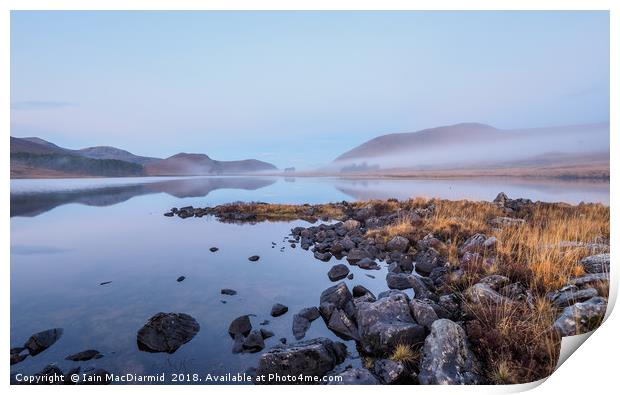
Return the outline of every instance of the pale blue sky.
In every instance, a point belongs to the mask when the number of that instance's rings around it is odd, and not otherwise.
[[[605,12],[560,12],[13,12],[11,18],[11,134],[15,136],[38,136],[71,148],[110,144],[139,154],[165,157],[180,152],[202,152],[221,160],[254,157],[282,166],[309,167],[327,162],[343,152],[377,135],[463,122],[484,122],[500,128],[536,127],[609,121],[609,14]]]

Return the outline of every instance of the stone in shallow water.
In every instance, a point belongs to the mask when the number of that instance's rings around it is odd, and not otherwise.
[[[248,260],[254,262],[259,260],[261,258],[257,255],[253,255],[248,258]]]
[[[221,294],[228,295],[232,296],[237,294],[237,291],[236,291],[232,289],[228,289],[224,288],[226,289],[221,289]]]
[[[338,264],[336,265],[335,265],[329,270],[327,274],[330,280],[333,281],[337,281],[342,279],[346,277],[349,273],[349,269],[346,265],[342,264]]]
[[[228,332],[230,336],[234,339],[237,335],[243,336],[247,336],[250,332],[252,330],[252,326],[248,315],[243,315],[233,320],[229,326]]]
[[[82,351],[78,353],[70,355],[65,358],[66,360],[77,361],[87,361],[93,359],[98,359],[103,357],[103,356],[99,351],[91,349],[83,351]]]
[[[274,304],[271,310],[271,315],[274,317],[278,317],[284,314],[288,311],[288,307],[282,304],[278,303],[277,303],[275,304]]]
[[[63,332],[63,328],[54,328],[48,330],[37,333],[33,335],[28,339],[24,345],[29,351],[30,355],[35,356],[45,350],[51,346],[62,336]]]
[[[269,376],[276,374],[281,377],[286,375],[297,376],[301,374],[306,375],[319,376],[323,376],[333,369],[339,364],[343,362],[346,356],[346,346],[340,342],[334,342],[326,338],[319,338],[287,345],[279,345],[274,347],[262,355],[259,361],[257,369],[257,376],[264,376],[265,381],[256,381],[256,384],[295,384],[295,382],[279,382]],[[303,381],[297,384],[308,384]]]
[[[166,313],[160,312],[150,318],[144,326],[138,331],[137,338],[138,346],[140,350],[150,352],[160,352],[173,353],[182,345],[190,341],[200,329],[198,322],[188,314],[180,313]]]

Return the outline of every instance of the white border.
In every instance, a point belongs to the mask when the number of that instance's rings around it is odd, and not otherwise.
[[[1,30],[0,51],[4,56],[0,65],[2,72],[4,92],[0,101],[0,117],[6,133],[0,141],[0,148],[4,154],[2,165],[6,179],[3,185],[2,207],[9,207],[10,175],[9,150],[10,113],[10,72],[9,68],[10,48],[10,10],[140,10],[200,10],[342,10],[347,9],[380,10],[610,10],[611,108],[618,109],[619,82],[616,76],[620,66],[618,59],[618,50],[620,2],[609,0],[580,1],[576,0],[501,0],[452,0],[434,1],[408,0],[359,1],[336,0],[293,1],[277,0],[231,0],[225,1],[201,0],[179,0],[175,1],[159,0],[142,1],[138,0],[81,0],[4,0],[0,6],[3,12],[0,20]],[[558,392],[589,394],[601,391],[607,392],[616,385],[618,371],[620,320],[616,312],[589,338],[587,346],[582,347],[559,368],[544,384],[537,387],[533,392],[538,394]],[[3,249],[3,277],[1,317],[5,317],[2,333],[4,354],[8,354],[10,324],[9,320],[10,276],[10,222],[7,214],[5,225],[2,229]],[[389,387],[390,392],[399,393],[421,392],[428,393],[502,393],[517,392],[536,387],[537,384],[510,386],[431,387],[411,386]],[[171,390],[168,386],[120,386],[110,387],[89,387],[89,392],[100,393],[111,390],[128,393],[160,393]],[[309,393],[319,390],[323,392],[345,392],[372,393],[389,388],[332,386],[321,387],[305,386],[295,388],[296,393]],[[213,390],[224,393],[231,393],[244,389],[237,386],[204,387],[200,386],[177,386],[173,390],[194,393],[202,393]],[[610,113],[611,147],[611,158],[617,158],[617,110]],[[48,386],[38,390],[53,394],[84,390],[77,386]],[[285,393],[293,389],[287,386],[273,387],[254,386],[250,391]],[[8,386],[10,367],[6,360],[0,378],[2,384]],[[11,386],[11,390],[17,392],[38,391],[33,386]],[[618,277],[612,268],[613,300],[617,294]],[[617,189],[612,177],[610,202],[614,202]],[[618,216],[612,208],[612,229],[616,228]],[[617,245],[617,234],[612,230],[612,253]],[[616,174],[617,161],[611,160],[611,173]]]

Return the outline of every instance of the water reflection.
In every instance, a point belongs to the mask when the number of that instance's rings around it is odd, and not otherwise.
[[[114,186],[89,186],[88,188],[45,191],[45,189],[37,191],[11,192],[11,203],[10,216],[20,216],[33,217],[59,206],[70,203],[78,203],[90,206],[108,206],[117,204],[128,200],[132,197],[157,193],[166,193],[178,198],[203,197],[218,189],[233,189],[254,190],[268,186],[274,183],[274,179],[242,177],[234,177],[226,178],[215,177],[211,178],[196,178],[180,179]],[[48,180],[52,184],[61,182],[64,180]]]

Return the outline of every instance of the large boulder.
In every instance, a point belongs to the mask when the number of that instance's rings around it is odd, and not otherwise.
[[[562,336],[572,336],[588,332],[596,329],[603,319],[605,315],[607,307],[607,300],[601,297],[593,297],[592,299],[566,307],[554,323],[555,330]]]
[[[601,254],[593,255],[582,259],[580,262],[584,269],[588,273],[609,273],[610,265],[610,253],[603,253]]]
[[[411,315],[407,297],[402,293],[395,292],[374,302],[363,302],[358,304],[357,317],[361,347],[366,353],[378,355],[387,355],[399,344],[408,344],[413,345],[422,341],[425,335],[424,327],[416,323]]]
[[[265,380],[256,380],[255,384],[291,384],[291,382],[278,382],[275,375],[281,376],[287,376],[308,375],[321,377],[333,369],[339,364],[343,362],[346,356],[346,346],[340,342],[334,342],[326,338],[319,338],[287,345],[278,345],[263,354],[260,359],[256,371],[256,377],[264,377]],[[299,382],[299,384],[309,384],[305,382]]]
[[[160,312],[150,318],[142,328],[137,332],[137,340],[139,349],[143,351],[154,352],[164,352],[172,354],[182,345],[188,342],[197,334],[200,329],[198,322],[188,314],[180,313],[166,313]]]
[[[32,335],[26,342],[23,346],[28,349],[31,356],[35,356],[45,350],[51,346],[62,336],[63,332],[63,328],[55,328],[47,330]]]
[[[476,359],[469,347],[465,332],[459,325],[448,319],[439,319],[432,324],[430,335],[425,339],[420,367],[419,378],[420,384],[477,384],[481,381],[478,375],[479,367]]]
[[[377,378],[367,369],[363,368],[350,368],[335,376],[333,376],[327,384],[330,385],[376,385],[381,384]]]

